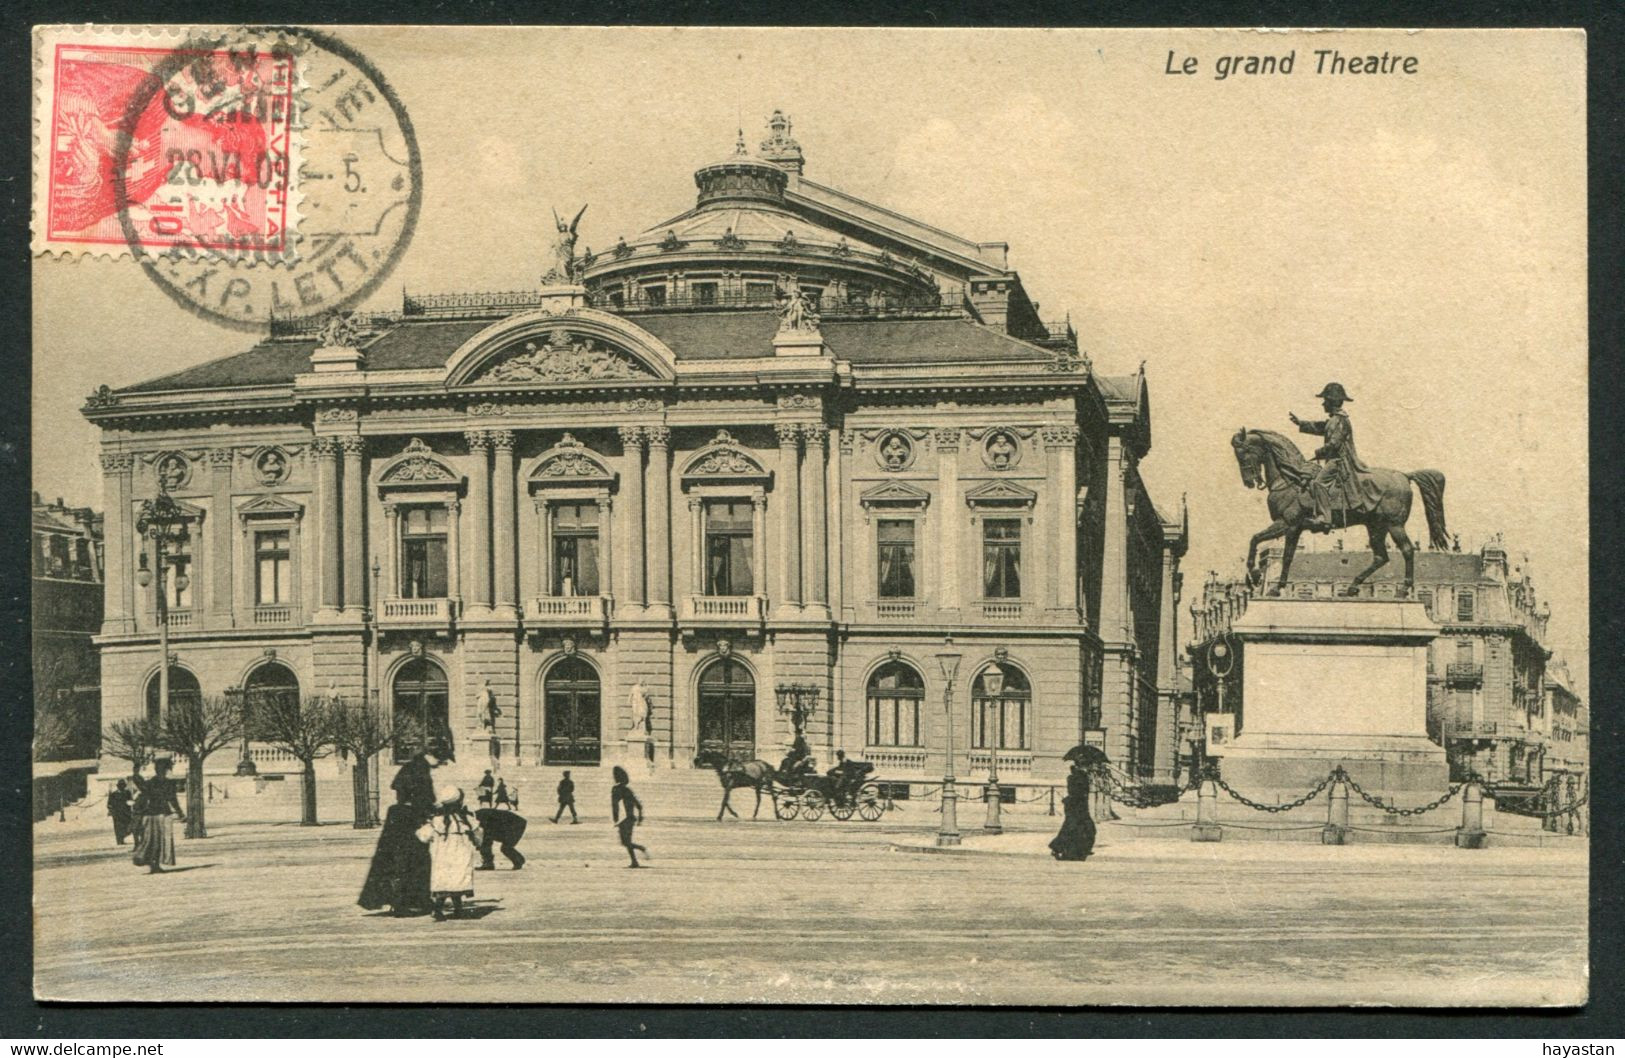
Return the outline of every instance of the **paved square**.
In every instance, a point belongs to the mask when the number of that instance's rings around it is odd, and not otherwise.
[[[594,818],[574,827],[535,818],[524,844],[527,868],[476,874],[478,919],[441,923],[366,913],[354,904],[377,834],[340,825],[221,824],[207,841],[181,841],[178,872],[149,877],[88,818],[82,823],[48,821],[36,826],[37,991],[60,1000],[424,1001],[1123,1004],[1542,1004],[1583,1002],[1586,970],[1586,855],[1582,842],[1556,849],[1297,845],[1134,840],[1104,828],[1097,856],[1084,864],[1059,864],[1040,854],[1044,838],[1036,829],[994,841],[1003,850],[929,855],[892,851],[891,842],[929,842],[922,825],[697,821],[652,819],[639,835],[655,854],[650,871],[627,871],[608,820]]]

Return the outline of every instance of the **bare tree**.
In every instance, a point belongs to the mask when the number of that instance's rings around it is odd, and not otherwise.
[[[70,696],[36,690],[34,706],[33,758],[36,762],[56,759],[68,749],[74,740],[77,725],[74,704]]]
[[[101,749],[103,753],[130,763],[130,775],[138,774],[143,766],[151,760],[160,746],[160,730],[158,724],[149,718],[143,717],[113,722],[107,727],[102,737]]]
[[[264,740],[289,753],[302,764],[302,802],[301,825],[313,826],[318,824],[317,813],[316,778],[314,762],[328,755],[334,747],[334,705],[328,698],[310,697],[301,702],[291,697],[269,698],[256,709],[255,718],[258,732]]]
[[[396,743],[395,735],[381,707],[375,702],[357,698],[340,701],[333,708],[333,744],[352,758],[352,781],[354,800],[354,827],[360,829],[376,826],[378,821],[374,806],[370,771],[373,758]]]
[[[205,818],[204,766],[207,758],[217,751],[234,744],[242,737],[244,717],[239,701],[223,698],[208,698],[201,701],[183,698],[172,701],[167,717],[158,733],[161,748],[184,757],[187,763],[187,813],[185,834],[186,838],[207,838]]]

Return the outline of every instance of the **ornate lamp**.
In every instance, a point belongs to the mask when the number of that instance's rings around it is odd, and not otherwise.
[[[956,846],[962,843],[957,824],[957,796],[954,773],[953,725],[953,688],[962,654],[947,648],[936,655],[944,682],[944,699],[946,734],[945,770],[941,798],[941,823],[936,842],[938,846]],[[950,638],[943,645],[950,649],[952,642]]]
[[[993,833],[1002,833],[1001,807],[1002,803],[1002,793],[997,772],[999,744],[989,747],[989,776],[985,797],[987,804],[987,814],[983,830]],[[981,673],[980,677],[986,696],[996,701],[1000,698],[1006,677],[996,661]],[[1002,702],[996,704],[1002,722]],[[996,738],[995,743],[1001,740]]]
[[[143,536],[150,536],[153,542],[153,565],[156,569],[155,610],[159,635],[160,659],[159,672],[159,700],[160,720],[167,718],[169,699],[168,603],[164,573],[165,543],[183,544],[188,537],[184,515],[165,489],[161,486],[155,499],[144,501],[136,523],[137,532]],[[144,588],[154,584],[154,569],[149,567],[147,554],[142,552],[136,577],[138,585]],[[178,573],[174,582],[177,594],[189,587],[189,577]]]
[[[776,687],[777,708],[780,714],[789,716],[796,739],[803,737],[806,720],[816,710],[821,689],[814,685],[790,683],[783,683]]]

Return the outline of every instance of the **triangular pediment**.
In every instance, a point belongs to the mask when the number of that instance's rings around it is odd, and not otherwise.
[[[237,513],[243,517],[301,517],[304,511],[303,505],[276,495],[265,495],[250,500],[237,507]]]
[[[897,506],[926,506],[930,500],[930,493],[905,481],[889,481],[865,490],[860,496],[860,502],[866,506],[881,504]]]
[[[1038,494],[1033,490],[1014,482],[1002,480],[989,481],[965,492],[966,503],[972,506],[985,505],[1030,506],[1036,504]]]

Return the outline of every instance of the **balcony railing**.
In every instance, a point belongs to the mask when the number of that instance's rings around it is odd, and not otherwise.
[[[1001,778],[1031,776],[1033,753],[1023,750],[997,750],[998,771]],[[969,756],[971,771],[987,771],[993,758],[993,752],[985,749],[977,750],[972,749]]]
[[[611,603],[608,597],[599,595],[582,595],[578,596],[537,596],[526,601],[525,618],[528,622],[545,624],[568,623],[601,623],[607,620],[611,609]]]
[[[690,620],[703,621],[726,621],[756,623],[762,621],[763,601],[761,597],[756,595],[736,596],[718,596],[690,595],[687,599],[685,616]]]
[[[1474,662],[1451,662],[1446,667],[1445,679],[1447,683],[1460,685],[1467,684],[1476,685],[1481,683],[1483,678],[1483,668],[1481,664]]]
[[[379,620],[382,625],[394,627],[409,627],[436,628],[449,626],[453,620],[455,607],[453,600],[446,598],[412,598],[408,599],[383,599]]]
[[[172,610],[167,613],[166,618],[168,628],[172,630],[187,629],[193,627],[194,621],[193,611],[187,610]]]
[[[923,772],[926,766],[927,754],[925,748],[911,747],[866,747],[863,752],[863,758],[875,766],[875,774],[884,777],[890,777],[902,772]]]
[[[1494,721],[1451,721],[1445,727],[1446,736],[1462,738],[1493,738],[1498,736],[1498,723]]]
[[[282,605],[260,605],[255,607],[252,617],[252,622],[255,627],[274,626],[286,626],[294,623],[292,606]]]
[[[919,604],[916,600],[882,600],[875,603],[877,616],[880,620],[912,620],[916,618]]]
[[[983,600],[980,604],[980,608],[983,618],[988,620],[1011,621],[1021,620],[1024,614],[1025,604],[1018,600]]]

